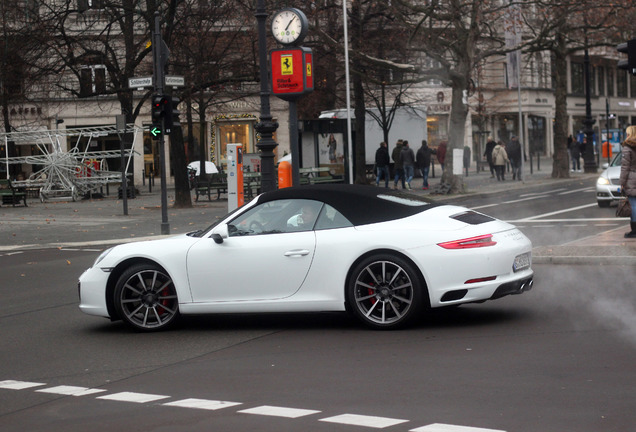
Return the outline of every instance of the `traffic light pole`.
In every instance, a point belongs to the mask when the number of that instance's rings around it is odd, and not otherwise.
[[[154,86],[155,94],[163,94],[164,90],[164,79],[165,81],[164,69],[167,59],[167,53],[164,47],[164,43],[161,37],[160,24],[160,17],[158,12],[154,13],[154,30],[152,36],[153,67],[154,71]],[[165,151],[165,141],[164,137],[165,127],[165,116],[162,116],[162,127],[159,136],[160,167],[161,173],[161,207],[162,211],[161,234],[170,234],[170,226],[168,221],[167,200],[167,187]]]

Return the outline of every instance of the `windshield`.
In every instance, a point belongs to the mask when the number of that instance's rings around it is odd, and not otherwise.
[[[622,152],[618,152],[614,157],[611,162],[610,166],[621,166]]]

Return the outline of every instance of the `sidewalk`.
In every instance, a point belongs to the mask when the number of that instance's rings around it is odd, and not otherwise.
[[[123,201],[117,198],[117,190],[104,198],[76,201],[51,201],[42,203],[37,199],[28,199],[28,207],[14,207],[3,205],[0,209],[0,253],[24,249],[59,247],[79,247],[111,245],[127,242],[160,237],[162,217],[160,187],[157,183],[149,193],[147,185],[138,187],[139,195],[133,199],[128,199],[128,216],[123,216]],[[624,239],[623,235],[629,224],[626,219],[625,226],[572,242],[567,245],[536,247],[533,252],[533,262],[538,263],[554,263],[629,264],[636,263],[636,241]],[[541,184],[567,181],[551,179],[551,160],[546,158],[541,161],[541,171],[537,170],[536,159],[531,174],[529,163],[525,163],[523,181],[508,180],[500,182],[492,178],[489,171],[476,172],[474,163],[468,175],[463,177],[467,193],[474,196],[486,195],[512,189],[528,189]],[[188,209],[173,209],[174,189],[168,189],[168,222],[171,234],[179,234],[206,227],[227,213],[227,199],[209,202],[205,199],[195,203],[193,194],[193,207]],[[432,188],[427,191],[415,188],[411,192],[418,195],[426,195],[437,201],[451,202],[460,196],[431,194],[441,175],[437,165],[436,178],[428,179]],[[596,178],[598,174],[572,173],[572,178]],[[414,179],[413,185],[421,185],[421,179]]]

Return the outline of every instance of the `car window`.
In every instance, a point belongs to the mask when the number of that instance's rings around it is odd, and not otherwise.
[[[324,204],[320,201],[296,199],[271,201],[258,205],[241,214],[228,223],[228,232],[230,237],[240,236],[259,235],[295,232],[312,230]]]
[[[351,222],[347,219],[339,212],[336,209],[329,205],[325,204],[319,216],[314,229],[319,230],[331,229],[349,227],[353,226]]]
[[[622,152],[620,152],[615,155],[613,160],[612,161],[610,166],[620,166],[621,164],[622,156]]]

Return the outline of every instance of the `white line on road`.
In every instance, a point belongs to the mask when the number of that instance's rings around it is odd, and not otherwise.
[[[159,395],[149,394],[130,392],[121,392],[113,394],[97,397],[97,399],[110,400],[126,402],[143,403],[151,402],[163,399],[169,398],[170,396]]]
[[[272,416],[290,418],[297,418],[318,413],[322,412],[320,411],[303,409],[288,408],[284,407],[269,406],[265,405],[266,406],[262,406],[244,410],[238,411],[240,413],[253,414],[257,415]]]
[[[26,389],[34,387],[46,385],[45,383],[27,382],[23,381],[9,380],[0,381],[0,388],[15,390],[19,390]]]
[[[432,424],[430,425],[410,430],[410,432],[505,432],[505,431],[489,429],[461,426],[445,424]]]
[[[383,417],[369,416],[350,414],[345,414],[322,419],[318,421],[326,422],[350,425],[361,426],[375,428],[384,428],[407,422],[409,420],[395,419]]]
[[[569,190],[564,192],[559,193],[558,195],[566,195],[574,193],[583,192],[594,192],[596,188],[592,187],[587,187],[585,188],[577,189],[573,190]]]
[[[52,387],[38,390],[35,391],[38,392],[63,395],[74,396],[83,396],[104,392],[107,390],[99,389],[93,389],[84,387],[70,386],[61,385],[61,386]]]
[[[191,398],[187,398],[189,399],[185,399],[163,404],[165,406],[171,406],[184,408],[188,408],[210,410],[216,410],[230,407],[240,405],[242,403],[236,402],[210,400]]]

